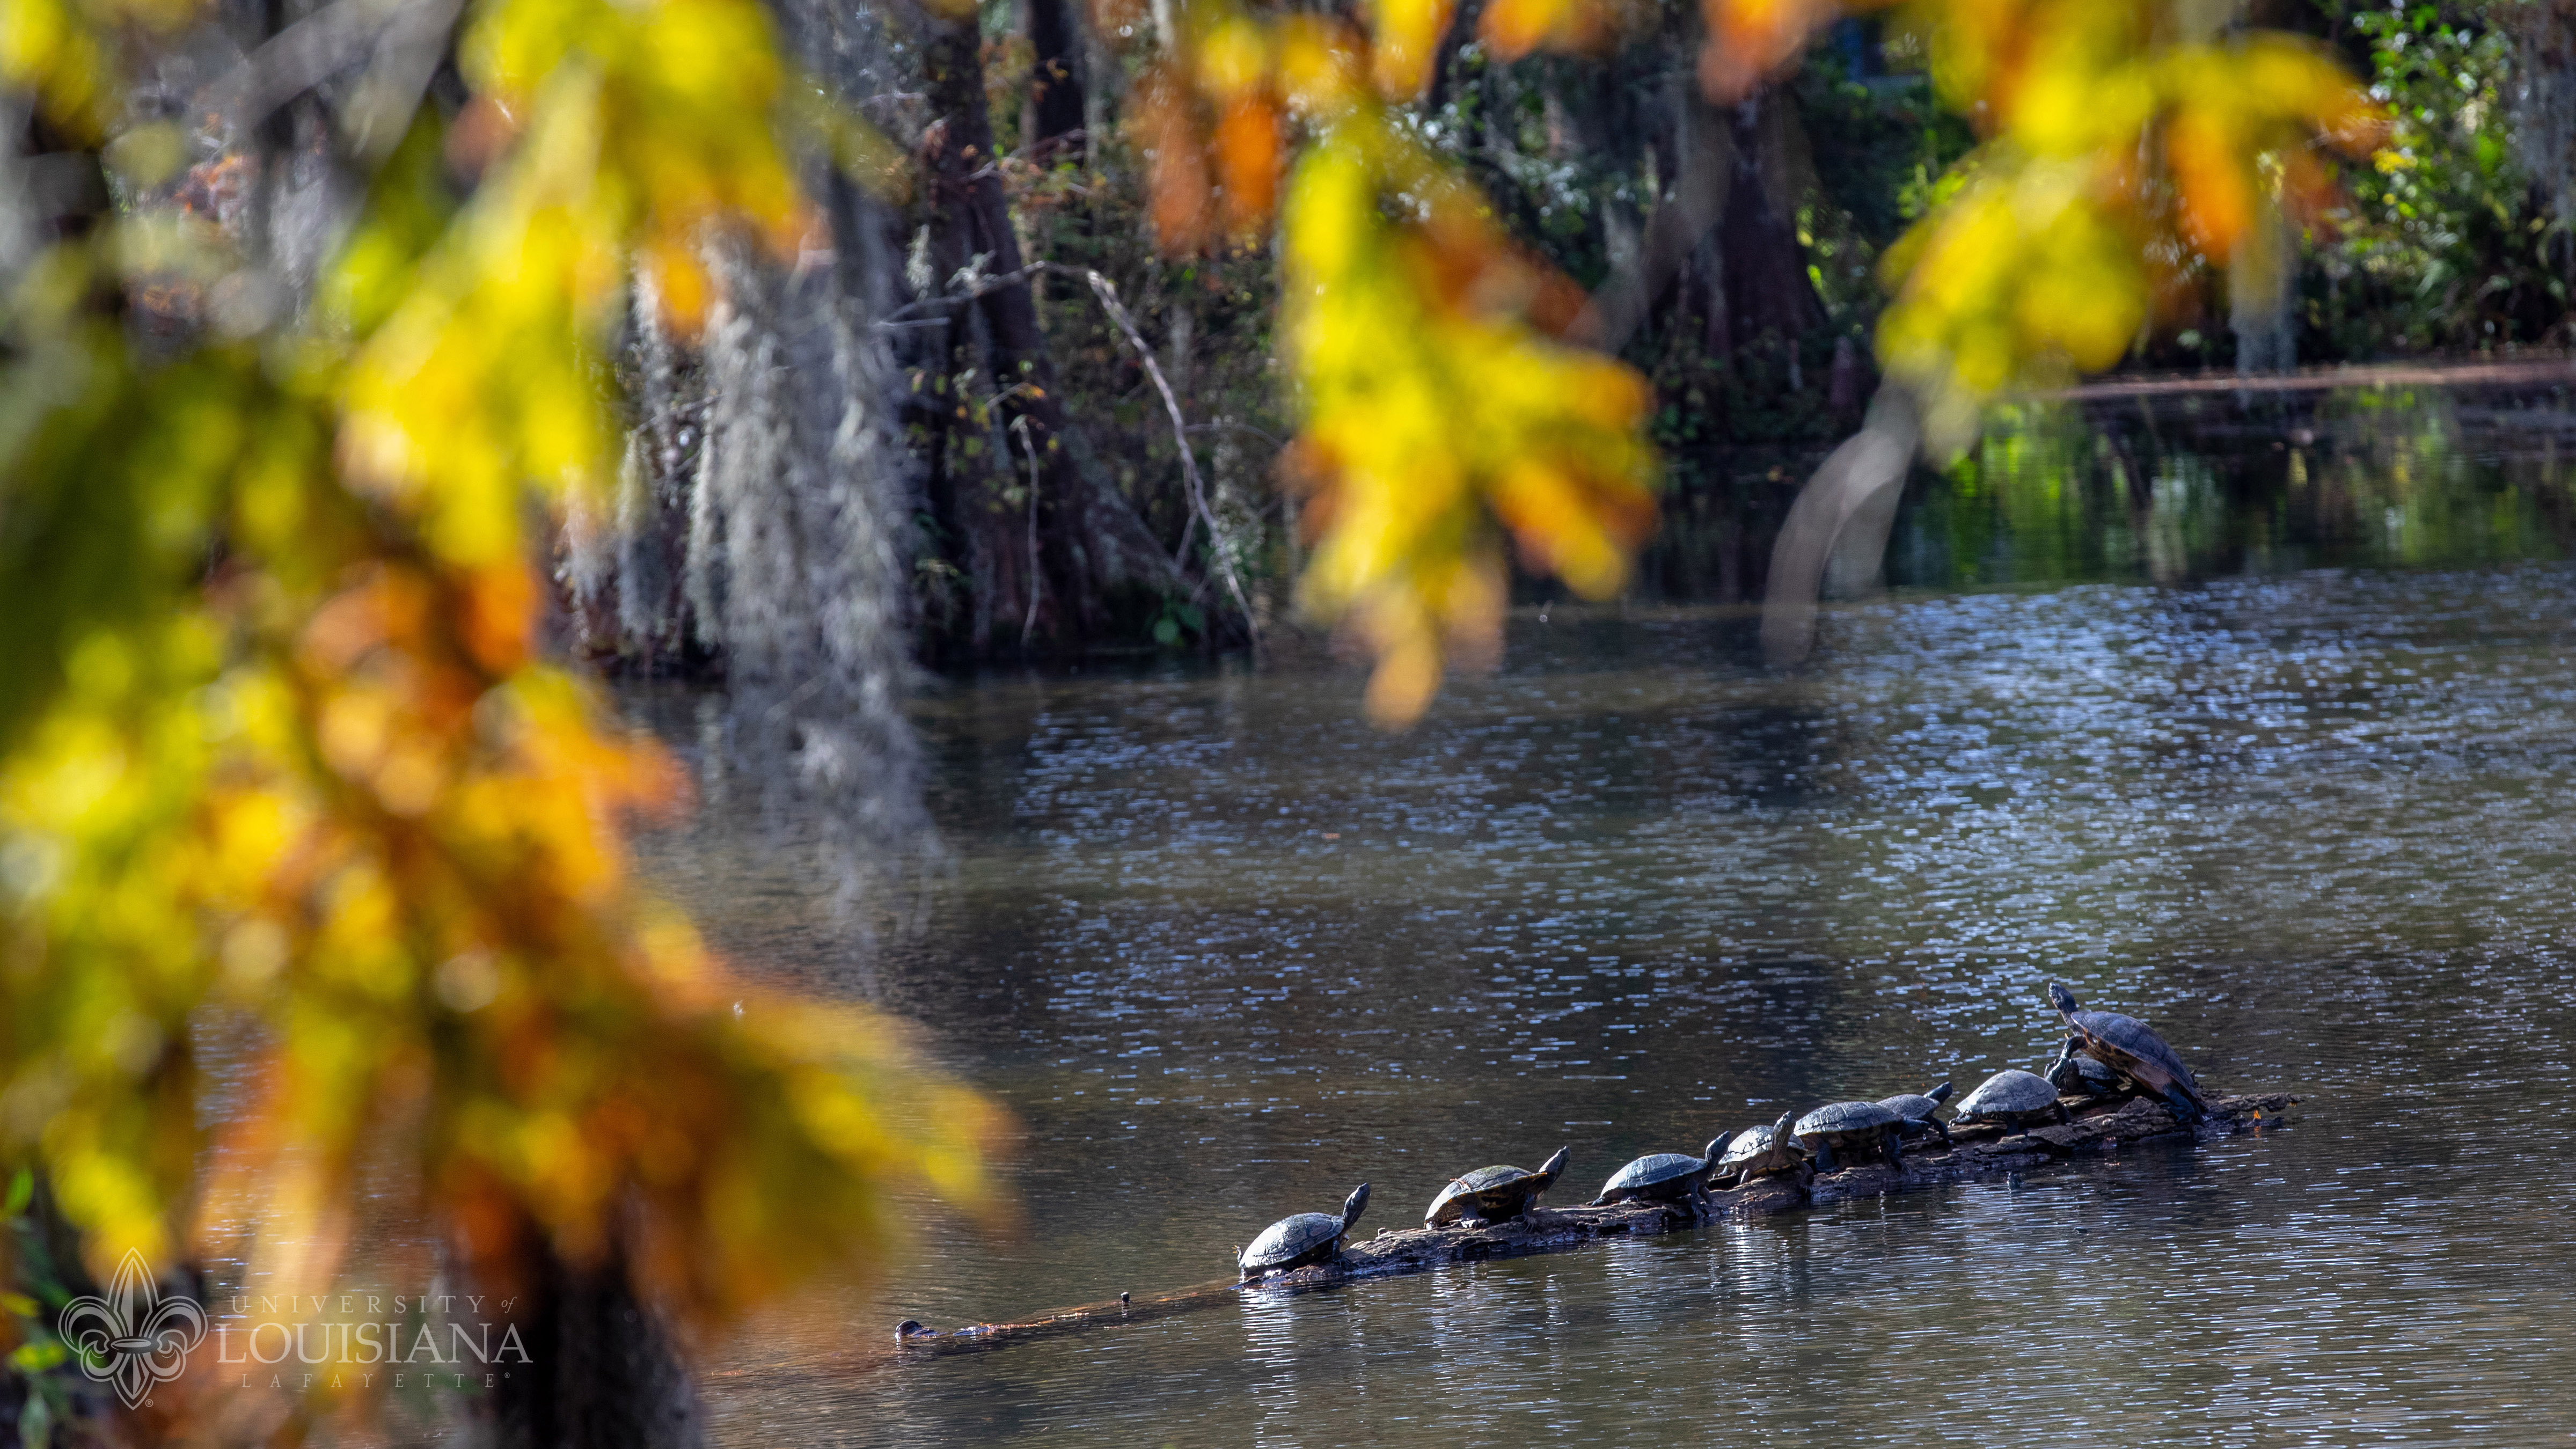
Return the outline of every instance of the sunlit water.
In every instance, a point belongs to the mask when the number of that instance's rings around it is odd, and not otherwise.
[[[2419,408],[2275,451],[2258,427],[2231,445],[2279,473],[2251,484],[2172,445],[2145,486],[2084,476],[2082,429],[1989,445],[1982,472],[1918,491],[1890,553],[1899,593],[1830,614],[1818,662],[1794,677],[1761,669],[1743,610],[1683,606],[1515,618],[1506,670],[1450,690],[1421,729],[1387,738],[1359,722],[1357,679],[1329,668],[1156,666],[949,682],[922,704],[952,866],[921,927],[859,972],[807,857],[723,808],[651,847],[651,866],[740,957],[919,1021],[943,1058],[1019,1115],[1026,1236],[991,1241],[924,1206],[914,1253],[879,1291],[811,1300],[736,1343],[707,1391],[726,1443],[1405,1443],[2524,1444],[2576,1438],[2570,1051],[2576,1048],[2576,574],[2553,527],[2570,495],[2542,430],[2500,443]],[[1451,1173],[1573,1148],[1567,1202],[1627,1160],[1826,1099],[1887,1094],[2041,1061],[2060,1039],[2037,994],[2047,975],[2159,1025],[2217,1090],[2288,1088],[2307,1104],[2263,1134],[1639,1242],[1282,1296],[989,1353],[893,1365],[879,1351],[900,1316],[944,1327],[1212,1279],[1267,1221],[1376,1184],[1363,1232],[1411,1222]]]

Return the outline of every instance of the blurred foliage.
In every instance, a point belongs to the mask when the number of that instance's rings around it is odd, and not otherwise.
[[[172,197],[172,137],[123,122],[119,70],[193,20],[184,0],[16,0],[0,19],[0,80],[39,99],[50,127],[114,166],[123,208],[53,242],[0,301],[0,613],[15,625],[0,694],[0,1156],[42,1168],[94,1267],[136,1248],[158,1261],[255,1223],[254,1270],[310,1283],[345,1249],[360,1159],[390,1152],[473,1271],[506,1277],[533,1252],[631,1262],[647,1291],[700,1322],[883,1243],[888,1185],[910,1179],[975,1206],[992,1109],[918,1066],[886,1022],[745,987],[631,880],[622,827],[678,805],[682,783],[660,751],[612,726],[586,684],[540,661],[530,525],[539,505],[608,486],[617,455],[606,351],[635,270],[684,334],[713,306],[703,247],[725,232],[793,257],[818,225],[796,181],[800,153],[880,172],[889,152],[784,65],[758,0],[482,0],[453,46],[463,104],[413,98],[366,159],[366,199],[303,310],[285,305],[232,233]],[[1653,391],[1645,374],[1599,351],[1592,300],[1444,150],[1427,94],[1458,15],[1448,0],[1376,0],[1358,18],[1199,0],[1126,98],[1164,292],[1274,340],[1298,428],[1283,457],[1314,541],[1300,595],[1374,653],[1368,709],[1390,725],[1418,717],[1451,664],[1493,656],[1512,554],[1588,598],[1618,593],[1654,520]],[[2208,29],[2182,0],[1911,0],[1890,16],[1973,133],[1824,83],[1844,144],[1903,174],[1814,199],[1800,219],[1812,277],[1846,318],[1867,304],[1857,269],[1875,267],[1894,298],[1876,324],[1880,359],[1955,447],[1991,397],[2118,361],[2198,266],[2234,257],[2272,207],[2315,217],[2335,198],[2330,156],[2375,145],[2383,113],[2318,49],[2279,34]],[[1842,8],[1810,0],[1703,0],[1696,81],[1724,103],[1779,75]],[[1662,16],[1616,0],[1488,0],[1471,37],[1481,63],[1594,55]],[[252,1104],[206,1142],[198,1029],[213,1014],[253,1026]],[[1085,196],[1085,163],[1004,163],[1023,209],[1116,219]],[[1539,176],[1541,233],[1615,196]],[[1123,377],[1115,339],[1068,329],[1055,339]],[[1264,358],[1217,382],[1256,412]],[[1205,622],[1168,603],[1153,625],[1175,639]],[[1000,86],[1027,63],[998,44]]]
[[[1367,705],[1381,723],[1408,723],[1425,707],[1451,657],[1492,658],[1507,586],[1506,540],[1586,597],[1608,598],[1626,584],[1629,554],[1651,526],[1651,458],[1637,434],[1648,400],[1642,379],[1616,362],[1561,340],[1582,309],[1583,292],[1509,239],[1480,197],[1389,103],[1418,95],[1447,8],[1389,2],[1376,10],[1372,33],[1315,15],[1269,19],[1209,5],[1193,8],[1183,43],[1147,83],[1139,123],[1152,148],[1155,224],[1169,247],[1192,251],[1220,237],[1246,238],[1282,212],[1283,351],[1297,378],[1303,429],[1287,465],[1310,499],[1305,516],[1318,541],[1300,595],[1321,616],[1351,619],[1377,658]],[[1560,32],[1511,5],[1496,5],[1481,22],[1489,45],[1532,44]],[[1282,185],[1291,122],[1312,136]]]
[[[1300,593],[1317,615],[1352,623],[1378,659],[1369,708],[1389,724],[1416,717],[1451,660],[1490,658],[1506,588],[1502,541],[1590,598],[1617,591],[1652,520],[1645,489],[1656,465],[1637,434],[1652,414],[1649,387],[1627,367],[1565,347],[1582,307],[1562,273],[1514,249],[1448,160],[1390,105],[1420,96],[1453,11],[1443,0],[1381,0],[1364,32],[1310,16],[1269,21],[1228,7],[1194,6],[1182,41],[1148,82],[1137,125],[1153,162],[1154,217],[1165,245],[1182,252],[1251,235],[1284,208],[1283,288],[1303,432],[1291,464],[1318,504],[1306,515],[1319,540]],[[1926,212],[1878,261],[1894,299],[1877,326],[1882,365],[1920,399],[1933,447],[1957,449],[1991,397],[2117,363],[2200,263],[2227,260],[2256,236],[2267,208],[2312,215],[2335,196],[2327,152],[2365,153],[2382,132],[2381,113],[2323,50],[2283,34],[2217,30],[2179,0],[1911,0],[1895,20],[1925,56],[1940,100],[1975,120],[1980,144],[1947,173],[1899,189]],[[1706,0],[1701,84],[1720,101],[1742,97],[1845,10],[1819,0]],[[1637,17],[1593,0],[1512,0],[1480,11],[1476,40],[1501,61],[1538,49],[1599,50]],[[1813,212],[1801,243],[1847,266],[1876,218],[1841,208],[1844,236],[1820,246]]]
[[[2325,52],[2288,35],[2197,33],[2186,5],[2047,0],[2013,6],[1918,0],[1905,16],[1927,38],[1935,79],[1946,99],[1979,115],[1985,140],[1958,172],[1956,187],[1890,254],[1886,264],[1896,297],[1878,332],[1884,366],[1919,394],[1934,447],[1955,450],[1973,435],[1982,403],[2005,389],[2045,385],[2117,363],[2160,307],[2177,300],[2192,260],[2223,262],[2254,242],[2271,207],[2313,216],[2334,196],[2328,150],[2364,155],[2383,132],[2380,112]]]
[[[526,533],[531,497],[602,486],[613,452],[599,352],[634,264],[685,314],[708,295],[695,245],[714,226],[790,245],[807,225],[784,137],[860,156],[853,134],[806,124],[754,0],[496,0],[473,11],[457,47],[472,99],[454,115],[419,105],[303,316],[255,303],[263,277],[222,228],[176,207],[124,210],[46,249],[6,298],[0,602],[14,645],[0,661],[0,1162],[41,1168],[93,1271],[133,1248],[157,1263],[220,1244],[281,1283],[327,1283],[352,1231],[360,1160],[399,1163],[404,1205],[441,1229],[469,1274],[517,1283],[536,1253],[627,1264],[640,1288],[693,1324],[717,1320],[819,1268],[872,1261],[889,1236],[888,1190],[908,1180],[979,1207],[994,1109],[920,1067],[892,1025],[867,1013],[784,998],[728,977],[683,919],[638,891],[621,840],[622,823],[675,808],[684,782],[657,747],[613,724],[589,686],[536,658],[540,593]],[[93,137],[117,104],[105,57],[186,16],[103,3],[11,11],[6,65],[67,134]],[[201,1031],[211,1017],[250,1026],[250,1100],[207,1138]]]

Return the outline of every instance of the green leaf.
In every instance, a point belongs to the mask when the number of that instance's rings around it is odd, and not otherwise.
[[[11,1179],[5,1198],[0,1198],[0,1218],[12,1218],[25,1211],[32,1200],[33,1186],[32,1169],[22,1167]]]
[[[69,1356],[64,1344],[49,1340],[26,1343],[10,1354],[9,1361],[13,1367],[27,1374],[41,1373],[63,1363]]]

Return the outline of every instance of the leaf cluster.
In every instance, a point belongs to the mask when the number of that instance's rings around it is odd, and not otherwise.
[[[615,724],[587,684],[541,661],[530,502],[604,483],[613,396],[598,360],[634,268],[684,315],[708,296],[701,244],[724,229],[791,247],[808,225],[785,138],[849,139],[805,123],[755,0],[497,0],[476,10],[455,43],[470,92],[460,108],[424,99],[368,184],[309,307],[228,315],[209,299],[274,285],[234,233],[201,217],[140,204],[101,218],[7,280],[0,479],[0,612],[14,627],[0,670],[0,1163],[40,1169],[94,1270],[134,1248],[156,1263],[222,1245],[282,1283],[325,1285],[356,1231],[359,1171],[392,1163],[397,1207],[440,1229],[467,1274],[507,1292],[541,1260],[620,1264],[686,1324],[712,1323],[820,1268],[872,1262],[893,1233],[887,1194],[910,1181],[971,1208],[987,1202],[982,1157],[1001,1120],[981,1098],[924,1070],[896,1028],[870,1013],[791,999],[738,980],[632,877],[623,827],[683,803],[683,781],[660,748]],[[37,49],[19,32],[9,74],[73,129],[109,113],[108,36],[135,16],[106,3],[45,11],[64,31]],[[219,1019],[243,1032],[248,1102],[210,1128],[206,1026]],[[134,301],[173,276],[212,280],[161,293],[165,339],[138,346]],[[221,137],[207,171],[244,161]]]

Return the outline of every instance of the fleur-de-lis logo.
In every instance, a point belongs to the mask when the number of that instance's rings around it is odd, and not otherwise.
[[[76,1297],[66,1305],[58,1321],[59,1334],[89,1378],[112,1385],[128,1409],[139,1407],[155,1385],[177,1378],[208,1331],[203,1308],[186,1297],[163,1298],[140,1253],[129,1251],[119,1266],[107,1294]]]

